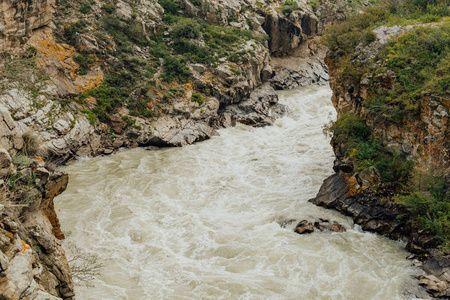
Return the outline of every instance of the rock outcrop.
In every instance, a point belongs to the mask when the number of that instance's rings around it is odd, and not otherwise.
[[[11,0],[6,0],[1,2],[0,11],[0,52],[6,51],[11,52],[22,51],[22,47],[26,44],[29,39],[39,31],[47,30],[52,23],[54,10],[55,0],[33,0],[29,1]]]
[[[66,189],[68,175],[46,169],[43,161],[38,159],[26,166],[22,163],[16,166],[15,173],[0,181],[0,212],[1,216],[0,227],[0,298],[5,299],[57,299],[74,297],[73,283],[69,266],[63,249],[59,240],[64,237],[59,226],[59,222],[53,204],[53,198]]]
[[[376,111],[373,106],[375,100],[383,101],[373,96],[379,91],[394,91],[399,85],[399,79],[386,63],[386,58],[380,55],[388,43],[401,35],[417,28],[430,25],[380,27],[368,33],[369,39],[360,39],[346,61],[332,54],[326,58],[329,69],[331,87],[333,91],[332,101],[338,113],[338,119],[350,120],[348,116],[356,116],[355,120],[363,120],[363,126],[369,133],[359,137],[358,143],[366,143],[370,140],[379,143],[379,151],[390,153],[386,159],[390,164],[399,158],[416,161],[411,173],[419,174],[424,170],[443,170],[444,178],[448,175],[450,165],[449,146],[449,116],[450,103],[445,98],[428,91],[421,94],[418,112],[409,114],[403,122],[390,121],[389,112],[396,111],[390,117],[400,113],[395,107],[396,101],[386,102],[382,111]],[[402,238],[408,241],[406,249],[413,253],[413,257],[421,259],[423,263],[417,264],[429,275],[419,277],[420,283],[432,297],[447,299],[450,295],[448,271],[450,266],[448,256],[439,246],[442,242],[428,230],[421,229],[408,209],[399,203],[392,200],[401,192],[405,193],[406,182],[404,178],[402,190],[399,182],[386,183],[380,171],[384,165],[374,163],[375,155],[363,165],[361,157],[362,148],[351,140],[351,134],[358,134],[353,131],[334,138],[333,145],[336,157],[333,169],[336,173],[325,180],[317,196],[309,201],[317,205],[337,210],[350,217],[365,230],[376,232],[398,240]]]

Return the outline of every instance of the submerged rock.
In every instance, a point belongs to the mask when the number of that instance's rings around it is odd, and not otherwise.
[[[315,228],[322,232],[324,231],[339,232],[346,232],[346,228],[340,224],[338,222],[334,221],[332,223],[327,220],[319,218],[318,220],[314,221],[314,223],[310,222],[306,220],[303,220],[298,223],[294,231],[295,232],[299,234],[302,234],[311,233],[315,231],[314,227]]]
[[[314,228],[312,224],[306,220],[303,220],[298,223],[294,231],[295,232],[299,234],[305,234],[314,232]]]

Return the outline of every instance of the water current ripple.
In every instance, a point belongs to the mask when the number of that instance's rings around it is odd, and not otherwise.
[[[139,149],[123,151],[116,155],[79,161],[63,169],[71,175],[68,189],[55,200],[63,230],[67,232],[67,243],[75,243],[84,250],[99,256],[105,267],[89,289],[78,283],[76,290],[78,299],[405,299],[402,287],[415,271],[405,258],[407,254],[401,244],[373,234],[363,232],[347,218],[335,212],[313,206],[306,201],[315,196],[324,178],[332,173],[333,152],[322,132],[323,125],[335,118],[335,111],[330,102],[331,92],[328,87],[308,87],[280,93],[281,102],[290,106],[290,114],[269,127],[253,128],[241,125],[219,131],[221,135],[204,142],[181,148],[173,148],[150,152]],[[315,216],[337,221],[348,229],[345,233],[324,232],[301,236],[294,233],[289,219],[299,220]]]

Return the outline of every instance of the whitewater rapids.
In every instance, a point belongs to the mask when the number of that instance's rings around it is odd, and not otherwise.
[[[68,237],[64,245],[75,244],[86,252],[98,256],[104,267],[91,283],[94,287],[88,288],[81,282],[75,287],[78,299],[406,299],[403,287],[417,271],[413,269],[402,244],[371,233],[365,233],[349,219],[336,212],[316,207],[306,201],[316,195],[323,180],[332,173],[333,153],[328,139],[322,132],[322,126],[337,117],[330,100],[331,94],[329,87],[307,87],[297,90],[280,92],[280,102],[289,106],[290,114],[278,120],[273,127],[257,128],[240,125],[220,131],[220,135],[207,141],[184,147],[149,151],[138,149],[123,151],[115,155],[80,161],[62,169],[70,174],[69,188],[55,200],[62,227]],[[298,221],[315,217],[336,221],[348,229],[343,233],[318,232],[308,235],[298,235],[292,231]]]

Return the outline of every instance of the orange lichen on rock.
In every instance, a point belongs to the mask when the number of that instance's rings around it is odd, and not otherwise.
[[[357,181],[355,177],[353,176],[348,175],[344,177],[346,178],[347,184],[348,189],[346,195],[347,196],[353,196],[359,194],[361,190],[360,189]]]
[[[53,40],[41,40],[36,46],[38,52],[37,61],[37,65],[47,70],[52,81],[65,93],[78,94],[95,87],[102,83],[103,79],[103,72],[99,69],[92,69],[85,75],[78,75],[79,65],[72,59],[76,52],[74,48],[68,45],[55,43]]]
[[[30,245],[29,245],[25,242],[22,240],[20,240],[20,241],[22,245],[22,247],[20,251],[23,254],[25,254],[27,250],[31,249]]]

